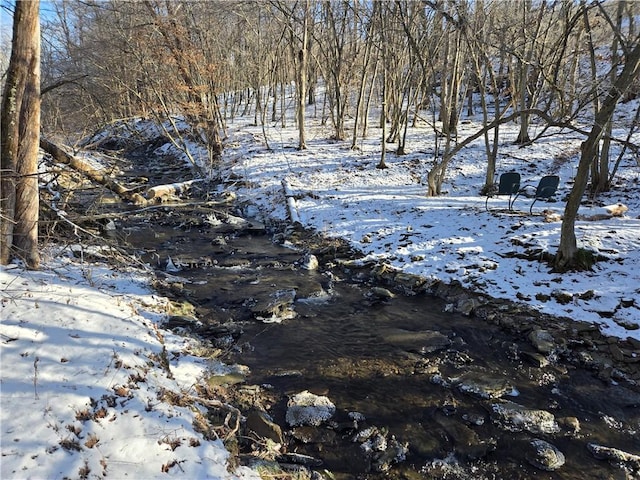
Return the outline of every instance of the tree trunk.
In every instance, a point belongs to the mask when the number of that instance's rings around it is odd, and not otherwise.
[[[386,67],[383,73],[383,83],[381,113],[381,152],[379,161],[376,168],[381,169],[387,169],[386,160],[386,117],[387,113],[386,92]]]
[[[604,136],[599,154],[599,158],[594,158],[592,171],[595,175],[592,174],[591,193],[596,195],[602,192],[609,191],[610,187],[609,182],[609,163],[611,140],[611,135],[613,126],[610,120],[605,127]],[[618,36],[614,34],[611,49],[611,63],[612,65],[610,75],[612,83],[615,82],[617,67],[620,61]],[[616,31],[622,32],[622,23],[625,4],[624,0],[619,0],[617,7],[616,20]]]
[[[360,120],[363,113],[363,106],[365,98],[365,94],[366,84],[371,56],[371,52],[373,45],[373,43],[370,38],[374,22],[372,19],[367,28],[367,38],[368,40],[365,46],[364,56],[356,105],[352,139],[351,148],[353,150],[357,148],[357,144],[358,132],[360,124]]]
[[[298,67],[296,73],[297,79],[296,83],[297,91],[297,118],[299,137],[298,150],[305,150],[307,147],[306,143],[305,120],[306,106],[305,97],[307,90],[306,86],[308,65],[308,59],[309,13],[309,0],[305,0],[304,15],[302,29],[301,47],[298,53],[299,59]]]
[[[378,27],[380,30],[380,36],[382,48],[383,77],[382,82],[382,98],[380,122],[381,132],[381,152],[380,159],[376,167],[379,169],[386,169],[386,132],[388,85],[387,55],[387,46],[385,42],[385,36],[381,6],[380,2],[373,3],[375,9],[377,6],[378,18]]]
[[[597,158],[600,141],[607,125],[611,120],[618,102],[640,72],[640,38],[633,49],[628,53],[624,67],[608,93],[596,115],[593,126],[587,138],[581,146],[581,155],[574,183],[570,193],[565,207],[561,229],[560,245],[553,264],[557,270],[563,271],[578,267],[577,262],[577,255],[578,251],[575,233],[575,223],[580,202],[587,185],[590,165]]]
[[[545,12],[545,3],[541,4],[538,10],[538,18],[532,19],[530,15],[534,9],[531,0],[524,0],[523,5],[522,32],[523,37],[526,41],[523,45],[521,55],[518,59],[518,68],[519,78],[516,84],[518,89],[518,100],[519,108],[522,113],[520,117],[520,130],[515,143],[519,145],[525,145],[531,142],[528,131],[530,122],[530,116],[526,113],[530,108],[535,107],[536,102],[534,99],[535,93],[530,86],[530,77],[533,73],[531,66],[534,64],[536,43],[540,41],[540,31],[543,24],[543,16]],[[528,38],[529,27],[533,25],[532,35]]]
[[[0,264],[7,264],[14,255],[24,260],[28,268],[39,269],[38,234],[39,199],[37,169],[38,163],[40,124],[40,45],[39,0],[17,1],[15,6],[11,57],[2,99],[1,129],[0,192],[0,212],[1,216],[0,237]]]

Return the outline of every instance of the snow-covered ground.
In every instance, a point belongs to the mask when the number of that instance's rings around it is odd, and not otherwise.
[[[227,471],[228,452],[219,438],[207,442],[203,437],[206,400],[200,400],[194,386],[208,375],[216,363],[201,357],[203,348],[197,341],[177,336],[156,327],[170,309],[168,301],[150,292],[150,277],[141,271],[118,269],[97,263],[80,262],[57,250],[48,250],[43,254],[43,271],[27,271],[16,265],[0,270],[1,407],[0,412],[1,444],[1,479],[113,478],[117,479],[188,478],[193,479],[260,478],[255,472],[241,467],[233,474]]]

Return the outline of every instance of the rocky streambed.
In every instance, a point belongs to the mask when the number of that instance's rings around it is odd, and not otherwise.
[[[174,299],[176,307],[165,326],[204,339],[211,357],[226,364],[212,369],[208,393],[238,408],[243,416],[236,433],[226,443],[241,462],[257,465],[269,472],[285,471],[300,478],[524,478],[637,478],[640,472],[640,343],[603,336],[594,325],[542,315],[513,304],[474,294],[456,285],[448,285],[397,272],[385,265],[363,263],[346,244],[294,226],[258,219],[251,203],[240,203],[221,185],[194,190],[188,202],[160,204],[116,217],[116,236],[156,269],[156,289]],[[144,172],[137,165],[128,175],[153,177],[154,162],[144,161]],[[165,166],[156,169],[167,175]]]
[[[541,315],[515,305],[480,297],[455,285],[427,284],[424,279],[396,272],[386,266],[362,264],[347,246],[303,230],[280,225],[265,226],[245,215],[250,207],[230,203],[223,209],[217,205],[214,222],[206,209],[158,212],[144,221],[154,227],[129,232],[129,241],[157,260],[159,289],[194,308],[193,315],[173,315],[166,326],[196,333],[223,351],[222,359],[232,367],[211,377],[212,392],[238,407],[246,418],[234,448],[245,462],[273,462],[273,467],[329,478],[526,478],[549,475],[553,478],[632,478],[640,472],[640,394],[638,389],[640,344],[602,336],[595,326]]]

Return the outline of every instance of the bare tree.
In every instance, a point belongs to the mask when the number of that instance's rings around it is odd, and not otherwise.
[[[505,73],[505,67],[504,62],[498,62],[498,72],[495,71],[493,58],[500,58],[497,51],[490,49],[489,38],[497,32],[491,32],[488,22],[491,6],[487,6],[483,0],[477,0],[471,25],[463,31],[465,40],[468,45],[470,61],[472,68],[471,74],[475,80],[475,86],[478,92],[482,111],[483,125],[488,125],[491,114],[495,125],[492,136],[490,130],[486,130],[483,135],[487,160],[486,179],[481,193],[486,194],[495,182],[496,166],[499,142],[499,129],[500,125],[498,121],[505,112],[501,105],[501,96],[502,79]]]
[[[592,129],[586,139],[581,146],[581,155],[573,185],[565,207],[561,229],[561,236],[559,248],[554,261],[555,268],[560,271],[590,267],[590,262],[580,256],[575,233],[575,223],[580,203],[587,186],[589,175],[589,168],[598,157],[599,145],[613,116],[618,103],[628,89],[640,74],[640,35],[635,40],[635,46],[628,50],[623,68],[609,89],[596,115]]]
[[[326,80],[331,118],[335,131],[334,138],[341,140],[345,139],[345,124],[349,104],[350,90],[359,54],[361,44],[358,33],[358,19],[355,13],[355,6],[358,2],[343,0],[339,2],[326,2],[322,4],[320,28],[314,30],[314,42],[317,46],[320,54],[318,63],[323,76]]]
[[[305,123],[306,109],[307,85],[309,66],[309,43],[311,24],[311,5],[310,0],[302,0],[294,2],[289,2],[285,0],[271,0],[272,5],[281,15],[281,20],[288,35],[290,51],[294,66],[296,94],[296,118],[298,129],[298,149],[303,150],[307,148]]]
[[[379,161],[376,167],[377,169],[387,169],[386,160],[386,133],[387,111],[387,102],[388,94],[387,90],[388,82],[388,69],[386,65],[388,56],[387,41],[385,31],[383,18],[382,1],[374,1],[373,10],[373,16],[375,20],[380,37],[381,58],[383,66],[383,74],[382,82],[380,126],[382,131],[381,138],[381,152]]]
[[[375,23],[373,15],[369,15],[368,21],[364,20],[361,21],[362,25],[366,24],[366,31],[363,57],[359,63],[360,70],[359,83],[352,136],[351,149],[356,149],[357,145],[358,133],[362,123],[362,137],[366,136],[366,124],[368,109],[364,107],[368,104],[365,97],[366,95],[367,82],[370,86],[369,92],[371,91],[375,81],[379,59],[379,55],[377,55],[377,49],[374,53],[375,39],[375,33],[374,29]],[[375,65],[370,69],[372,59]],[[370,92],[367,98],[371,97]]]
[[[299,36],[300,47],[297,54],[296,65],[296,93],[297,105],[296,114],[299,136],[298,150],[302,150],[307,148],[306,141],[305,119],[306,115],[306,107],[307,81],[309,58],[309,53],[308,49],[309,43],[310,4],[310,0],[303,0],[304,5]]]
[[[7,264],[14,255],[24,260],[28,268],[35,269],[39,268],[40,258],[38,248],[39,197],[37,176],[40,129],[40,47],[39,0],[29,1],[20,0],[15,3],[12,49],[6,81],[2,97],[2,111],[0,119],[1,143],[0,178],[0,219],[2,223],[0,230],[0,264]]]
[[[609,190],[609,161],[611,144],[612,122],[610,121],[606,124],[601,144],[599,147],[599,154],[593,160],[591,167],[591,184],[590,189],[592,194],[597,194]],[[609,73],[610,81],[613,85],[616,79],[617,71],[621,56],[620,47],[622,47],[622,54],[626,54],[626,47],[623,41],[621,43],[623,32],[622,23],[626,0],[618,0],[615,12],[615,21],[610,18],[609,13],[602,5],[599,5],[600,14],[605,17],[612,29],[611,60],[611,68]],[[596,116],[600,106],[596,96],[595,104]]]
[[[467,64],[467,46],[464,41],[463,31],[466,26],[469,5],[464,3],[460,5],[453,4],[442,7],[436,3],[437,25],[440,25],[442,49],[440,51],[441,64],[440,81],[440,109],[439,114],[442,127],[441,133],[444,138],[444,143],[441,158],[436,158],[427,176],[428,188],[427,192],[428,196],[436,196],[440,194],[448,165],[454,154],[455,142],[457,138],[457,127],[466,87],[464,83]]]

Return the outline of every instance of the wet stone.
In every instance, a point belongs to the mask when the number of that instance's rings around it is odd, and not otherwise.
[[[390,299],[395,298],[395,294],[389,290],[385,288],[379,287],[372,287],[367,294],[368,297],[375,299],[386,300]]]
[[[315,395],[306,390],[291,397],[287,405],[286,420],[290,426],[297,426],[302,425],[317,426],[327,421],[332,418],[336,410],[335,406],[327,397]]]
[[[575,417],[562,417],[558,419],[558,424],[565,430],[566,430],[569,435],[577,435],[581,430],[579,419]]]
[[[470,316],[475,310],[478,307],[482,304],[478,299],[472,298],[466,298],[459,301],[456,305],[455,310],[460,313],[466,316]]]
[[[324,428],[313,427],[309,426],[301,426],[291,429],[291,435],[297,440],[306,444],[324,444],[333,443],[336,439],[336,435],[335,431]]]
[[[527,431],[538,434],[543,433],[549,434],[559,432],[559,427],[553,414],[544,410],[530,409],[513,402],[505,402],[491,405],[493,411],[491,418],[493,422],[505,430],[514,432]]]
[[[385,444],[386,448],[378,454],[374,455],[374,460],[372,464],[373,470],[379,472],[387,472],[393,465],[404,461],[408,452],[408,446],[398,441],[392,436]]]
[[[554,349],[556,345],[553,337],[547,330],[536,329],[531,332],[528,337],[533,346],[537,349],[539,353],[547,354],[551,353]]]
[[[295,317],[295,312],[293,309],[293,305],[296,295],[296,290],[279,290],[270,294],[269,298],[260,300],[251,308],[252,312],[257,319],[267,322],[270,321],[278,321]]]
[[[452,447],[449,442],[445,431],[438,425],[433,422],[423,424],[418,423],[405,426],[405,430],[402,433],[402,437],[411,439],[411,451],[420,456],[426,458],[445,458]]]
[[[529,444],[529,448],[525,455],[528,462],[536,468],[546,471],[554,471],[565,465],[565,455],[556,447],[547,441],[539,439],[533,439]]]
[[[405,273],[400,272],[395,275],[394,280],[395,284],[401,288],[407,293],[415,293],[421,290],[427,281],[424,277],[418,275]]]
[[[440,332],[427,330],[425,331],[414,331],[397,328],[399,329],[390,329],[382,332],[383,337],[386,342],[403,349],[409,351],[417,352],[422,354],[431,353],[447,348],[451,344],[451,340]]]
[[[208,385],[213,387],[218,386],[226,386],[238,384],[245,382],[246,377],[249,372],[248,367],[241,365],[228,365],[220,364],[211,368],[211,375],[208,376],[206,380]]]
[[[436,419],[448,436],[452,443],[455,451],[461,458],[474,460],[483,458],[491,451],[495,450],[496,444],[494,440],[485,441],[480,438],[476,432],[453,417],[439,416]]]
[[[596,459],[601,460],[607,460],[611,462],[619,463],[623,464],[637,473],[640,473],[640,455],[629,453],[619,449],[600,445],[593,443],[588,443],[587,448]]]
[[[307,254],[301,259],[300,264],[301,268],[312,271],[312,270],[316,270],[319,268],[319,264],[318,260],[316,256],[312,254]]]
[[[609,347],[611,353],[615,360],[619,361],[623,361],[624,359],[624,354],[622,350],[615,344],[610,344]]]
[[[284,437],[280,426],[274,422],[270,416],[266,412],[258,410],[253,410],[247,415],[246,424],[246,428],[260,437],[269,439],[278,444],[284,444]]]
[[[458,388],[461,392],[473,395],[480,398],[489,399],[496,399],[513,393],[513,386],[503,377],[493,376],[481,371],[477,372],[473,371],[465,374],[458,378],[456,382]]]
[[[546,366],[550,363],[548,359],[543,355],[539,353],[533,352],[522,352],[521,356],[536,367],[538,368],[542,368]]]

